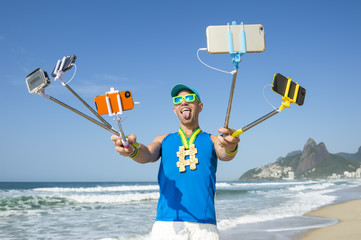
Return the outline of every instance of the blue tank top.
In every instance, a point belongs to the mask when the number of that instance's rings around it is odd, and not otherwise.
[[[214,202],[217,164],[217,159],[213,143],[208,133],[201,132],[197,137],[194,143],[197,150],[196,158],[199,160],[195,170],[191,170],[190,166],[186,166],[185,172],[180,172],[177,163],[180,159],[176,156],[180,146],[184,146],[178,133],[169,134],[162,142],[161,157],[162,155],[158,176],[158,181],[160,189],[160,196],[158,204],[156,221],[185,221],[192,222],[216,224],[216,218]],[[190,158],[186,155],[185,160]]]

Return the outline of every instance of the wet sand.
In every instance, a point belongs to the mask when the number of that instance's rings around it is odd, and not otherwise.
[[[323,218],[336,219],[339,221],[337,224],[332,225],[315,229],[305,234],[306,235],[298,240],[321,240],[325,239],[330,240],[361,240],[361,199],[358,199],[334,205],[328,206],[311,212],[305,215],[308,216],[319,217]]]

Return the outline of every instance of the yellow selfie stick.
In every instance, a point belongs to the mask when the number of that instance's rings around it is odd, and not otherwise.
[[[283,97],[282,98],[283,101],[280,107],[251,123],[242,128],[241,128],[236,131],[230,136],[235,137],[236,137],[253,127],[264,121],[282,111],[286,108],[289,108],[291,103],[295,103],[297,99],[299,90],[299,85],[300,84],[296,83],[295,93],[293,99],[289,98],[288,95],[290,88],[292,80],[291,78],[288,78],[288,80],[285,93]]]

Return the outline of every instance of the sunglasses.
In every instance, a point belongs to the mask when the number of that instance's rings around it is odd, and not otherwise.
[[[197,94],[190,94],[182,96],[177,96],[173,97],[173,102],[175,105],[180,104],[182,103],[183,99],[187,102],[192,102],[196,99],[200,102],[197,96],[195,95]]]

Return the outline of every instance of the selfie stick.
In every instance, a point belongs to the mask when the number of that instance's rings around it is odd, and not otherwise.
[[[241,63],[240,57],[246,53],[246,43],[244,27],[242,21],[241,26],[240,36],[241,42],[241,47],[242,51],[240,52],[234,52],[233,45],[233,36],[229,23],[228,26],[228,36],[229,54],[233,57],[232,61],[234,64],[234,69],[235,69],[232,73],[233,77],[232,82],[229,99],[228,104],[225,121],[224,127],[228,129],[230,115],[232,104],[236,80],[239,66],[238,65],[240,61]],[[234,22],[233,20],[232,25],[236,25],[236,24],[235,20]]]
[[[59,70],[56,72],[56,76],[54,80],[59,80],[62,84],[64,86],[74,95],[92,112],[95,116],[109,128],[112,129],[113,127],[104,119],[90,106],[70,87],[67,83],[66,84],[62,78],[63,77],[65,73],[63,71]],[[56,70],[60,62],[61,61],[62,61],[59,69],[63,69],[63,67],[65,60],[65,56],[62,60],[58,60],[56,67]]]
[[[110,100],[107,94],[110,93],[118,92],[119,91],[115,91],[114,88],[111,88],[109,93],[108,91],[105,97],[106,99],[107,109],[108,107],[109,116],[115,116],[114,120],[117,122],[119,129],[120,133],[120,137],[125,148],[129,148],[129,144],[128,141],[125,136],[121,125],[121,118],[119,117],[123,112],[121,99],[119,94],[117,94],[117,101],[119,108],[119,112],[113,112],[110,102]]]
[[[232,137],[236,137],[253,127],[264,121],[269,118],[275,115],[280,112],[282,111],[278,109],[275,110],[267,114],[253,122],[249,124],[244,127],[239,129],[232,134]]]
[[[232,137],[236,137],[253,127],[264,121],[282,111],[286,108],[288,108],[290,107],[290,103],[295,103],[297,99],[299,90],[299,85],[300,84],[296,83],[295,93],[293,99],[289,98],[288,95],[290,89],[291,81],[292,81],[289,77],[288,82],[286,88],[286,90],[284,95],[282,98],[283,101],[280,107],[269,113],[260,118],[244,127],[236,131],[232,134]]]
[[[45,94],[44,90],[37,92],[39,95],[47,99],[51,100],[56,103],[57,103],[66,108],[83,117],[99,126],[112,133],[119,136],[121,134],[112,128],[109,128],[109,127],[99,122],[83,113],[58,100],[57,99],[52,97],[49,95]]]

